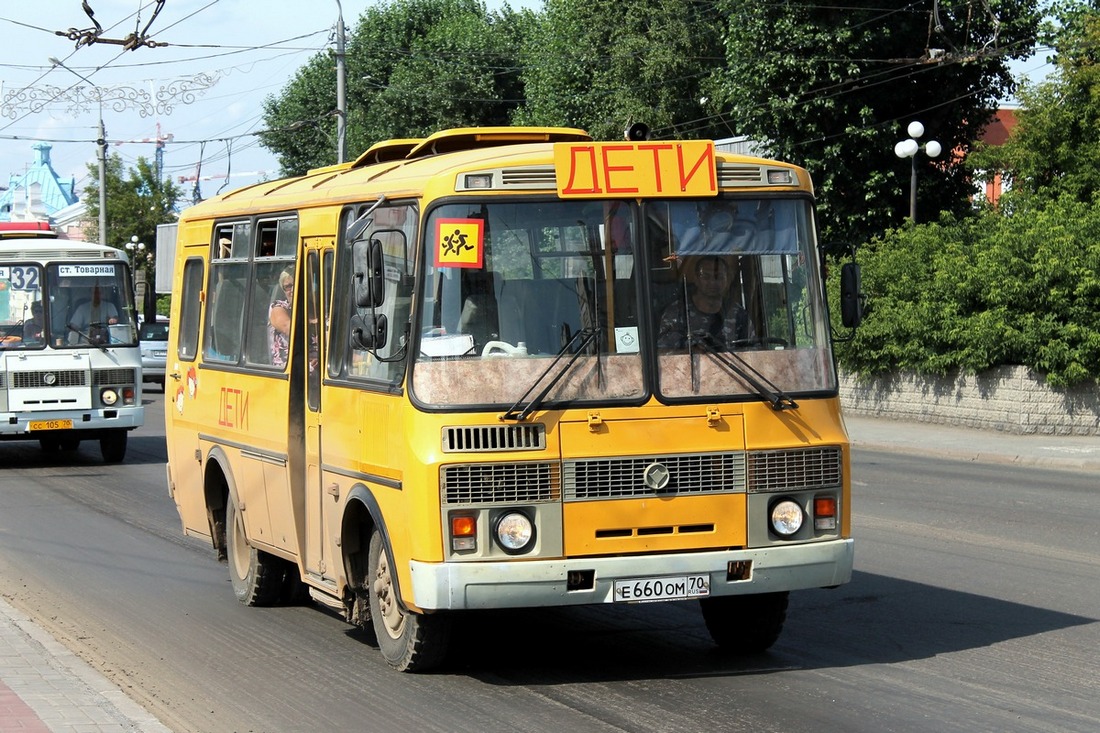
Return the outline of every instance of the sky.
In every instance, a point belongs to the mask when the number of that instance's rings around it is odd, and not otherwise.
[[[310,56],[335,45],[335,26],[341,10],[349,32],[373,0],[164,0],[155,19],[156,0],[86,0],[103,30],[100,42],[79,45],[65,33],[95,28],[79,0],[8,1],[0,4],[0,187],[7,187],[9,174],[20,175],[34,159],[33,143],[41,141],[51,144],[51,163],[63,180],[76,177],[78,196],[89,181],[88,164],[96,164],[99,104],[87,96],[95,85],[105,96],[102,113],[111,155],[120,154],[127,169],[141,156],[153,161],[158,137],[164,141],[164,172],[190,193],[201,170],[200,193],[205,196],[279,175],[276,157],[261,146],[255,133],[263,129],[262,100],[278,93]],[[158,46],[126,50],[103,39],[122,39],[147,27],[145,35]],[[1049,68],[1040,57],[1013,65],[1013,72],[1040,79]],[[542,0],[510,0],[513,8],[539,8]],[[499,8],[504,0],[489,0],[488,7]]]
[[[176,181],[202,173],[201,194],[208,197],[228,182],[227,189],[278,176],[277,158],[260,146],[256,133],[263,129],[262,104],[266,96],[277,95],[298,68],[327,47],[335,48],[335,26],[341,11],[349,32],[372,0],[166,0],[154,20],[154,0],[86,0],[103,30],[101,39],[123,39],[150,24],[146,36],[164,47],[128,49],[102,41],[84,45],[54,32],[95,28],[79,0],[8,1],[0,4],[0,186],[7,186],[10,174],[20,175],[34,158],[33,143],[49,141],[52,166],[64,180],[76,176],[78,196],[88,179],[87,164],[97,162],[99,103],[85,96],[95,84],[105,95],[102,113],[111,155],[118,153],[128,169],[141,156],[154,160],[157,139],[172,138],[164,147],[164,172]],[[195,183],[190,180],[181,184],[188,192]],[[64,68],[52,65],[51,57],[63,62]]]

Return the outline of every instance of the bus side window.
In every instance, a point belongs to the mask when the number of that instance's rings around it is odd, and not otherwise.
[[[203,279],[203,260],[195,258],[189,260],[185,263],[181,296],[180,323],[178,349],[179,358],[193,361],[197,354],[199,329],[200,295]]]
[[[247,264],[234,264],[216,265],[212,267],[212,296],[209,304],[207,338],[204,358],[211,361],[234,362],[239,360],[244,319],[245,301],[245,285],[247,273]]]

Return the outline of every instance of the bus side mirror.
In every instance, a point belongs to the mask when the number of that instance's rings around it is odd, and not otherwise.
[[[841,272],[841,317],[844,327],[855,329],[862,322],[863,299],[861,288],[861,272],[858,264],[850,262],[843,265]]]
[[[385,314],[353,315],[350,324],[350,344],[353,350],[375,350],[384,348],[387,342],[388,320]]]
[[[355,301],[358,308],[381,306],[384,299],[384,275],[383,256],[381,242],[375,238],[368,241],[355,242],[353,256]]]

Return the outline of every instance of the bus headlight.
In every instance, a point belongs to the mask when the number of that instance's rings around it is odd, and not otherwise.
[[[780,501],[772,506],[770,519],[772,528],[779,536],[789,537],[797,533],[803,524],[804,514],[800,505],[794,501],[789,499]]]
[[[499,546],[508,554],[520,554],[530,549],[534,541],[535,535],[535,528],[530,518],[525,513],[513,511],[502,514],[498,517],[494,526],[494,536]]]
[[[106,388],[101,391],[100,398],[103,404],[109,406],[115,405],[119,399],[119,394],[114,388]]]

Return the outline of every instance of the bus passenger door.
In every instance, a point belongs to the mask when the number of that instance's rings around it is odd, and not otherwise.
[[[324,341],[327,337],[328,308],[332,277],[333,248],[331,240],[325,239],[316,248],[308,241],[305,268],[306,294],[306,378],[304,427],[305,441],[305,521],[306,541],[303,565],[308,574],[317,578],[332,580],[337,575],[325,553],[324,528],[326,511],[332,511],[335,503],[332,497],[326,497],[322,483],[322,429],[321,382],[323,371],[320,359],[325,352]]]

